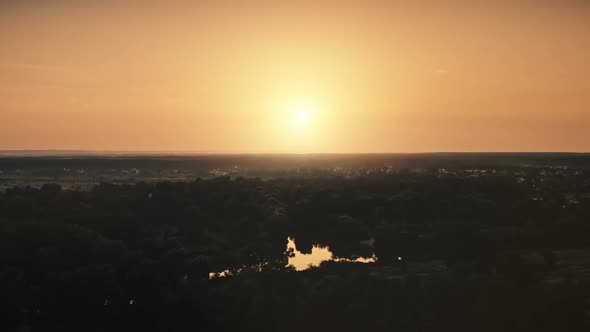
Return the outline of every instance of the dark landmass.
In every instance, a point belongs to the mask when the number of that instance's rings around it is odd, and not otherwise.
[[[506,169],[531,168],[573,168],[583,170],[590,170],[590,154],[564,153],[435,153],[413,154],[345,154],[273,155],[173,155],[91,154],[87,155],[71,152],[60,155],[47,155],[33,154],[24,156],[20,153],[6,151],[0,154],[0,189],[12,185],[29,185],[37,187],[47,182],[57,182],[68,188],[85,190],[96,184],[106,182],[131,183],[168,180],[173,181],[222,176],[243,177],[259,177],[265,179],[283,177],[307,177],[338,176],[352,177],[377,173],[420,172],[447,169],[456,170],[501,168]]]
[[[6,157],[0,158],[0,184],[4,184],[0,202],[0,331],[302,331],[587,331],[590,327],[590,155],[581,154],[425,154],[421,155],[296,155],[276,156]],[[301,272],[287,265],[291,252],[286,251],[287,237],[295,238],[299,252],[311,253],[313,245],[328,246],[336,258],[376,257],[374,264],[330,261]],[[211,273],[225,271],[225,276],[211,278]]]

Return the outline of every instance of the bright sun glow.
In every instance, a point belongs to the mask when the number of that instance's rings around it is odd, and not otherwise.
[[[290,102],[286,101],[282,105],[277,107],[276,117],[272,118],[272,128],[275,139],[269,143],[279,147],[283,151],[287,151],[291,153],[309,153],[315,151],[320,143],[323,133],[325,112],[319,103],[304,101]]]
[[[294,123],[300,126],[305,126],[310,122],[313,111],[310,107],[304,106],[299,106],[294,109],[293,119]]]

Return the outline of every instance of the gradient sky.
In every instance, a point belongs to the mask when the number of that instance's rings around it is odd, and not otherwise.
[[[121,1],[68,1],[0,0],[0,149],[126,150],[228,152],[416,152],[439,151],[590,151],[590,0],[488,1]],[[309,120],[303,123],[295,118],[299,109],[309,110]]]

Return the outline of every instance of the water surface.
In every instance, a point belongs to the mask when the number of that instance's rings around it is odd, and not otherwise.
[[[312,248],[311,253],[307,254],[300,252],[297,248],[294,238],[289,237],[287,240],[286,251],[289,255],[288,262],[286,267],[294,267],[296,271],[302,271],[318,266],[323,262],[329,261],[342,262],[367,263],[375,263],[377,259],[375,255],[371,257],[345,258],[341,258],[335,257],[328,246],[324,246],[314,245]],[[228,269],[220,272],[212,272],[208,275],[210,279],[229,276],[233,273]],[[236,273],[238,273],[243,269],[238,269]]]

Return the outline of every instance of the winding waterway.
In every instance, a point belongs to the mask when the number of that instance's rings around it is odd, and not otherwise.
[[[323,262],[329,261],[342,262],[365,263],[375,263],[377,259],[375,255],[371,257],[347,258],[336,258],[328,246],[313,246],[310,254],[303,253],[298,250],[294,238],[289,237],[287,240],[286,252],[291,252],[286,267],[292,267],[297,271],[302,271],[318,266]],[[228,270],[218,272],[212,272],[208,275],[210,279],[229,276],[231,272]]]

